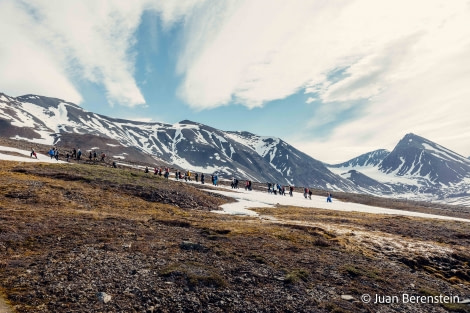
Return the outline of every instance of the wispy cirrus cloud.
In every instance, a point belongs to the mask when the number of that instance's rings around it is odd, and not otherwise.
[[[311,111],[301,113],[311,119],[304,125],[297,124],[289,139],[305,151],[323,160],[332,156],[355,156],[356,149],[382,148],[383,142],[395,143],[404,132],[412,131],[451,147],[465,147],[470,152],[470,143],[463,143],[461,135],[470,136],[470,125],[467,121],[470,74],[470,4],[466,0],[392,1],[355,0],[307,1],[256,0],[102,1],[74,1],[42,0],[24,1],[2,0],[0,4],[0,37],[0,83],[2,90],[12,94],[35,93],[60,97],[78,103],[83,99],[78,86],[81,81],[92,82],[104,88],[109,103],[128,107],[145,106],[145,94],[135,78],[137,30],[146,9],[155,13],[164,29],[154,30],[152,37],[158,38],[158,31],[169,31],[176,25],[178,31],[176,44],[180,49],[175,70],[182,79],[177,95],[194,110],[202,110],[237,104],[250,108],[266,107],[272,101],[295,95],[304,95],[303,109],[310,107]],[[147,75],[158,75],[157,63],[145,64]],[[151,90],[150,82],[145,89]]]
[[[156,2],[143,0],[139,1],[60,1],[55,0],[17,1],[4,0],[0,4],[0,17],[2,21],[0,51],[2,68],[6,70],[0,77],[0,82],[5,89],[13,93],[31,92],[59,96],[78,103],[83,99],[75,85],[82,80],[95,83],[103,86],[109,103],[132,107],[146,103],[134,76],[136,53],[133,48],[136,42],[135,34],[140,22],[142,14],[145,10],[152,10],[160,14],[164,27],[169,27],[188,12],[198,1],[168,1]],[[26,85],[20,86],[17,82],[9,84],[12,78],[24,81]]]
[[[347,146],[381,148],[381,142],[396,142],[403,133],[411,131],[440,140],[445,132],[449,146],[458,141],[457,136],[450,136],[451,129],[442,129],[451,125],[463,125],[459,131],[470,135],[470,126],[464,126],[469,92],[464,86],[470,83],[470,8],[468,1],[396,1],[388,3],[369,0],[351,1],[296,1],[287,3],[283,1],[242,1],[217,3],[217,8],[201,8],[206,14],[193,15],[187,25],[187,41],[180,60],[180,69],[185,78],[180,89],[180,96],[193,108],[206,109],[238,103],[250,108],[258,107],[299,92],[306,92],[306,101],[315,106],[310,123],[301,132],[310,134],[320,127],[342,118],[345,112],[355,112],[355,117],[331,127],[328,135],[312,141],[311,155],[317,154],[320,146],[326,147],[325,138],[338,143],[338,150]],[[296,133],[298,144],[305,143],[305,138]],[[342,68],[341,75],[333,74]],[[328,156],[326,151],[320,158]]]
[[[61,54],[52,53],[53,51],[47,43],[38,39],[44,30],[36,27],[37,23],[32,15],[16,2],[12,1],[2,1],[0,4],[0,18],[2,22],[0,29],[0,64],[1,71],[0,78],[0,84],[2,91],[11,93],[13,95],[20,95],[28,93],[35,93],[44,95],[57,96],[56,90],[60,90],[63,95],[69,100],[77,103],[81,102],[82,98],[79,92],[67,77],[66,70],[63,66],[65,62]]]

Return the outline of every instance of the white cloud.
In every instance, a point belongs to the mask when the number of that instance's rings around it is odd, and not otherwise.
[[[270,101],[284,98],[298,92],[304,92],[315,111],[309,125],[301,131],[312,138],[311,130],[338,120],[343,112],[353,109],[357,102],[366,103],[360,117],[338,125],[329,135],[329,149],[318,149],[327,145],[317,140],[308,152],[321,159],[353,157],[357,149],[380,148],[388,143],[390,148],[407,132],[415,132],[465,154],[470,154],[470,141],[461,139],[470,134],[470,124],[467,120],[470,76],[470,6],[466,0],[441,1],[407,1],[342,0],[320,1],[243,0],[211,1],[198,0],[164,1],[95,1],[91,0],[77,1],[41,0],[25,1],[1,0],[0,5],[0,69],[0,84],[2,91],[12,94],[35,93],[60,97],[78,103],[83,99],[73,81],[86,80],[105,86],[108,102],[132,107],[146,103],[134,77],[135,56],[135,33],[145,9],[158,12],[165,30],[180,22],[184,30],[181,53],[178,57],[178,72],[184,78],[178,93],[193,109],[208,109],[238,103],[250,108],[259,107]],[[291,137],[301,144],[302,137]]]
[[[48,35],[41,37],[50,43],[52,48],[63,54],[64,60],[73,66],[72,70],[74,74],[96,83],[103,84],[106,90],[107,98],[110,103],[117,103],[129,106],[133,106],[146,103],[133,77],[134,67],[134,60],[131,49],[134,42],[133,35],[140,22],[140,17],[144,8],[139,2],[117,1],[106,2],[102,1],[32,1],[29,6],[35,11],[38,26]]]
[[[161,15],[165,27],[169,27],[188,12],[198,1],[164,1],[156,3],[148,0],[136,1],[96,1],[92,0],[74,1],[50,0],[23,1],[3,0],[0,4],[0,17],[2,21],[0,51],[2,70],[0,81],[3,91],[13,94],[34,93],[57,96],[78,103],[82,100],[81,96],[71,81],[85,80],[104,86],[109,103],[132,107],[146,103],[134,77],[135,52],[132,48],[136,42],[135,33],[140,23],[142,14],[147,9],[156,11]]]
[[[315,1],[248,1],[217,2],[216,7],[203,7],[187,21],[187,42],[180,61],[180,70],[185,76],[179,93],[193,108],[206,109],[238,102],[250,108],[258,107],[272,100],[281,99],[302,90],[318,99],[315,103],[316,112],[309,126],[314,129],[338,119],[341,113],[351,109],[358,100],[366,103],[360,117],[339,125],[328,137],[337,147],[333,157],[355,156],[351,147],[382,148],[385,142],[390,149],[406,132],[414,132],[443,144],[470,151],[470,143],[457,143],[461,133],[470,134],[470,124],[467,123],[470,75],[470,8],[468,1],[398,1],[388,2],[368,0],[319,2]],[[313,146],[310,153],[326,160],[332,157],[328,150],[319,156]],[[337,69],[345,69],[340,77],[330,77]],[[318,140],[314,146],[327,147]]]
[[[317,100],[317,98],[313,97],[309,97],[306,101],[307,104],[311,103]]]
[[[17,96],[32,93],[50,96],[59,96],[69,101],[81,103],[82,97],[67,77],[62,65],[63,61],[53,50],[44,43],[37,39],[38,30],[34,28],[36,25],[32,17],[24,12],[16,3],[8,1],[2,1],[0,4],[0,19],[2,23],[0,30],[0,84],[2,91]]]

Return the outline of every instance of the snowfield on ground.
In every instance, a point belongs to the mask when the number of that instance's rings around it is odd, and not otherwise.
[[[377,214],[381,214],[405,216],[426,218],[467,222],[470,223],[470,219],[452,217],[409,211],[400,210],[371,206],[355,203],[337,201],[333,197],[333,203],[326,203],[326,196],[312,196],[312,199],[305,199],[302,193],[294,192],[292,198],[287,194],[284,196],[271,194],[267,192],[255,191],[247,191],[243,189],[234,189],[224,186],[218,186],[219,190],[209,190],[212,192],[236,199],[237,202],[222,205],[223,213],[238,215],[259,216],[256,212],[249,210],[250,208],[265,207],[274,207],[277,205],[324,209],[331,210],[353,212],[359,212]]]
[[[408,211],[398,210],[353,203],[337,201],[334,198],[332,203],[326,203],[326,194],[324,197],[318,196],[312,196],[312,199],[305,199],[302,193],[294,192],[292,198],[287,194],[284,196],[271,194],[266,191],[264,192],[252,190],[247,192],[244,188],[236,189],[232,189],[227,186],[217,186],[218,190],[209,190],[207,191],[233,198],[238,202],[228,203],[221,206],[224,211],[215,211],[213,212],[237,215],[256,216],[259,214],[249,208],[272,207],[278,205],[325,209],[338,211],[359,212],[377,214],[383,214],[427,218],[470,222],[470,219],[467,219],[430,214]],[[28,162],[61,163],[68,163],[63,161],[52,159],[47,155],[37,154],[38,159],[30,158],[30,151],[4,146],[0,146],[0,160]],[[2,153],[3,152],[13,152],[23,155],[25,157]],[[189,183],[196,183],[194,180]]]
[[[16,161],[27,162],[32,162],[55,163],[66,163],[68,162],[52,159],[51,160],[50,156],[42,154],[36,152],[37,156],[37,160],[36,158],[31,158],[30,155],[30,151],[4,146],[0,146],[0,160]],[[13,152],[24,155],[24,157],[20,156],[2,153],[3,152]]]

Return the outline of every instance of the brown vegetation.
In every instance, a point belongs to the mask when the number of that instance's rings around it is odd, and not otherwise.
[[[459,304],[366,304],[361,302],[361,294],[396,295],[406,293],[413,295],[459,295],[462,300],[470,297],[470,281],[469,224],[465,223],[288,207],[257,209],[260,214],[275,217],[271,219],[222,215],[209,212],[230,199],[212,195],[190,185],[139,172],[88,165],[28,164],[0,161],[0,289],[14,312],[378,312],[470,312],[470,306]],[[352,299],[348,300],[341,295],[349,295]]]

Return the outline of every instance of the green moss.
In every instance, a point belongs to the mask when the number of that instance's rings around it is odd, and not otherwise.
[[[304,281],[305,282],[307,281],[309,276],[309,272],[307,270],[303,269],[295,269],[286,274],[284,282],[291,284],[296,283],[300,281]]]

